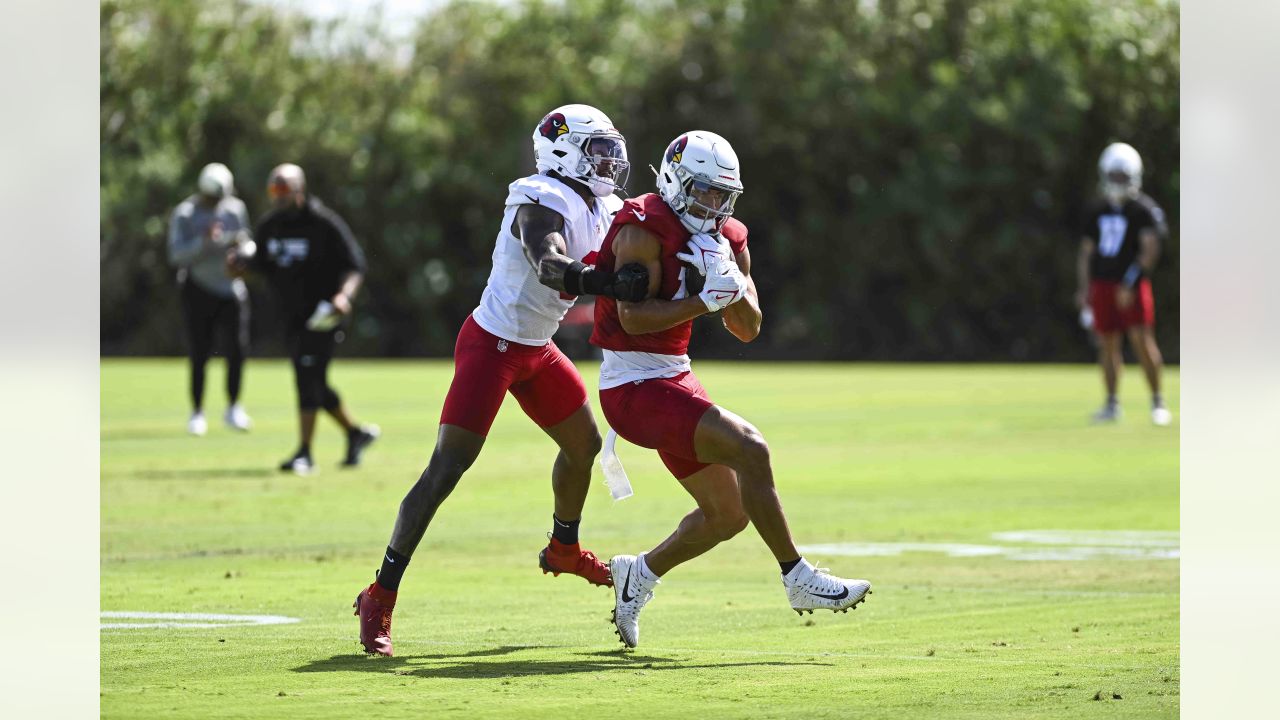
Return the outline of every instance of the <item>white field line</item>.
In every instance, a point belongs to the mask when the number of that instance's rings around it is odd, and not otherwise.
[[[104,619],[119,619],[148,620],[152,622],[127,622],[123,623],[105,622],[100,624],[100,629],[178,628],[208,628],[288,624],[300,622],[299,618],[274,615],[246,615],[199,613],[155,612],[131,611],[102,611],[99,616]]]
[[[992,533],[991,538],[1000,543],[1020,543],[996,545],[938,542],[846,542],[806,545],[799,548],[804,553],[815,556],[821,555],[855,557],[891,557],[910,552],[937,553],[954,558],[1001,557],[1017,561],[1153,560],[1178,560],[1180,556],[1179,531],[1097,530],[1021,530]]]

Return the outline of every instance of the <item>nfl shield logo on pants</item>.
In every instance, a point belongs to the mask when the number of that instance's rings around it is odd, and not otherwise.
[[[508,342],[504,339],[499,339],[496,347],[499,352],[506,352],[508,348]]]

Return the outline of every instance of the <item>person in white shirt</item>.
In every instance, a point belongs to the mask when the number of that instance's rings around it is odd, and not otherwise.
[[[360,639],[366,652],[391,656],[390,618],[403,572],[435,512],[477,457],[506,393],[514,395],[527,415],[557,443],[560,449],[551,470],[555,501],[551,539],[538,556],[542,572],[575,574],[597,585],[612,585],[607,565],[578,544],[578,526],[589,485],[591,466],[602,445],[581,375],[550,339],[578,295],[593,294],[625,300],[639,300],[648,287],[648,272],[640,265],[603,273],[592,266],[613,215],[623,203],[613,193],[624,186],[628,168],[624,138],[605,114],[587,105],[566,105],[550,112],[539,123],[532,134],[538,173],[511,183],[492,258],[493,268],[479,304],[460,330],[455,350],[455,374],[443,408],[435,449],[427,467],[401,503],[395,527],[375,582],[358,594],[355,605],[360,621]]]

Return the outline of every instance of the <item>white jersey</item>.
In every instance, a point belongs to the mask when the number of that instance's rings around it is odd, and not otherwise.
[[[471,316],[484,330],[503,339],[525,345],[541,346],[548,343],[575,299],[539,283],[535,269],[525,254],[522,240],[511,233],[519,205],[539,204],[560,214],[564,219],[565,254],[572,259],[592,265],[615,213],[622,207],[622,200],[612,195],[587,202],[571,187],[558,179],[539,174],[517,180],[510,185],[505,210],[492,257],[493,266],[479,305]]]

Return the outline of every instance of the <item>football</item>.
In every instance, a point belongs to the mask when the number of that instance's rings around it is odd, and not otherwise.
[[[686,262],[682,264],[683,280],[688,296],[697,296],[702,290],[705,283],[705,277],[692,265]]]

